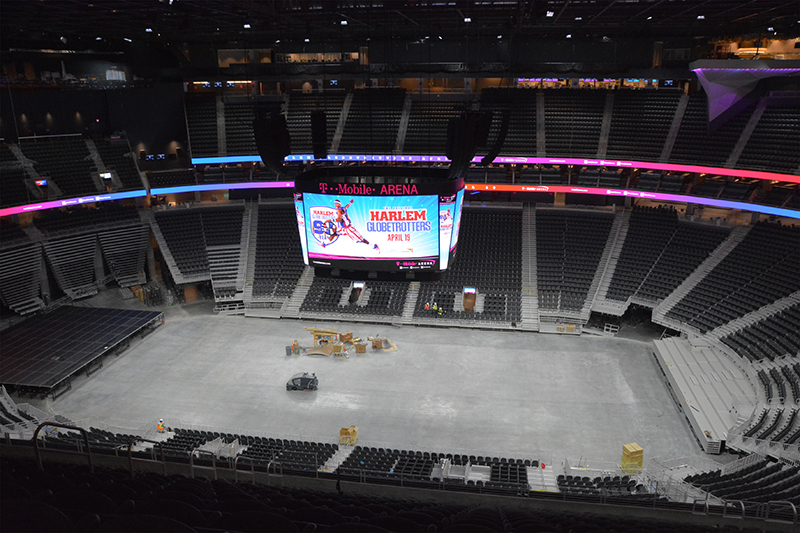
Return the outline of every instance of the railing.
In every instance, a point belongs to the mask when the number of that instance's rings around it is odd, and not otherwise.
[[[88,432],[84,429],[80,427],[54,422],[47,421],[38,425],[34,433],[32,441],[35,453],[36,461],[40,470],[44,470],[41,455],[41,450],[38,444],[38,439],[39,433],[44,426],[49,426],[77,431],[81,433],[84,440],[86,452],[65,450],[48,450],[50,451],[70,455],[81,455],[87,457],[90,474],[94,472],[94,468],[91,450],[89,446],[89,441]]]
[[[791,522],[795,528],[798,526],[798,516],[797,507],[792,502],[786,501],[774,501],[772,502],[768,502],[765,507],[764,520],[766,522]],[[774,518],[770,519],[771,508],[777,505],[785,506],[790,509],[792,516],[791,521],[778,518]]]
[[[216,463],[216,456],[212,452],[201,450],[195,450],[190,453],[190,477],[193,478],[195,477],[195,469],[202,470],[200,469],[213,471],[214,476],[214,480],[218,480],[218,475]],[[211,456],[211,467],[200,466],[196,466],[194,460],[196,456]]]
[[[128,446],[128,459],[131,478],[134,478],[134,458],[132,454],[134,445],[137,442],[149,442],[157,445],[162,443],[158,441],[142,438],[136,438],[131,440]],[[167,468],[164,455],[163,446],[158,446],[161,454],[161,460],[152,459],[136,458],[137,461],[150,463],[161,464],[163,467],[163,472],[166,477],[167,473]],[[154,458],[155,456],[155,446],[150,449]]]

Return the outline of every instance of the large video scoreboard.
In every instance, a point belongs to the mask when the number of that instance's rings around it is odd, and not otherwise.
[[[294,196],[300,240],[305,263],[315,267],[383,271],[427,270],[432,271],[445,270],[455,254],[464,192],[464,180],[446,180],[447,172],[439,169],[368,167],[333,167],[306,172],[296,178]]]

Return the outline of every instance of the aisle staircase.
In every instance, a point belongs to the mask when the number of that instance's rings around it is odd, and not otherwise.
[[[755,323],[765,319],[786,309],[794,305],[800,304],[800,291],[796,291],[790,295],[773,302],[722,325],[707,333],[707,337],[717,340],[743,329]]]
[[[605,249],[603,255],[605,262],[601,260],[602,274],[594,295],[591,310],[597,312],[617,316],[622,316],[627,308],[627,302],[619,302],[607,300],[606,296],[627,236],[631,211],[626,210],[616,217],[609,234],[609,241],[613,236],[613,245],[609,254]]]
[[[284,305],[281,311],[281,317],[292,318],[300,318],[300,308],[305,298],[309,291],[314,279],[314,267],[306,266],[302,275],[298,281],[295,289],[290,299]]]
[[[401,319],[401,324],[406,325],[412,324],[413,320],[413,315],[419,296],[419,292],[421,284],[417,280],[409,284],[407,295]]]
[[[249,217],[249,225],[247,249],[246,266],[244,277],[243,292],[243,300],[246,307],[251,305],[253,298],[253,288],[257,247],[258,227],[258,204],[254,202],[250,202],[247,206]]]
[[[535,208],[529,204],[524,204],[522,218],[522,285],[521,304],[522,320],[518,325],[518,329],[529,331],[538,331],[540,323],[538,300],[537,260],[536,239],[536,223]]]
[[[725,258],[744,238],[752,227],[742,225],[733,229],[726,240],[721,243],[713,253],[709,255],[704,262],[658,305],[653,310],[652,321],[660,325],[683,331],[686,327],[676,321],[666,318],[666,314],[681,300]]]

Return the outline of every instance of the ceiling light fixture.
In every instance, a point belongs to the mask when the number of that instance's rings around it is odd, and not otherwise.
[[[705,16],[703,15],[698,15],[697,18],[697,20],[704,20],[705,18]]]
[[[251,27],[251,25],[249,23],[245,23],[243,26],[244,29],[250,29]]]
[[[572,38],[572,34],[567,34],[566,37],[567,39],[571,39]]]
[[[125,39],[124,37],[124,41],[129,42],[129,43],[133,41],[131,39],[126,37]]]
[[[152,28],[146,28],[145,31],[147,33],[151,33],[153,32]]]
[[[554,11],[547,11],[546,14],[546,16],[550,18],[553,17],[554,17],[555,14]]]
[[[307,43],[311,41],[310,40],[309,38],[305,38],[304,41],[305,42]]]
[[[464,20],[465,23],[470,23],[472,21],[470,17],[465,17]]]
[[[348,25],[348,21],[346,20],[341,20],[340,24],[343,26],[344,26]]]

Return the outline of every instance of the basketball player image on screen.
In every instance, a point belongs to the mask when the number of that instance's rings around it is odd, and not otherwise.
[[[347,211],[348,208],[353,204],[354,200],[352,199],[343,207],[341,201],[337,199],[334,203],[336,213],[334,218],[335,228],[326,227],[325,230],[329,237],[329,243],[322,242],[322,246],[325,247],[335,241],[333,237],[337,234],[349,236],[353,241],[363,243],[369,245],[369,241],[364,238],[353,226]],[[380,249],[376,243],[371,246],[380,254]]]

